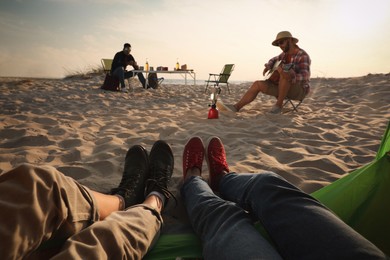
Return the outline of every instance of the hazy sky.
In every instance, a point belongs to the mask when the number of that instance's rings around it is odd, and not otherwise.
[[[288,30],[299,40],[298,45],[310,54],[312,61],[312,77],[338,77],[361,76],[370,73],[390,73],[390,0],[243,0],[239,1],[225,0],[82,0],[0,0],[0,76],[64,77],[68,72],[87,71],[91,68],[99,66],[101,58],[112,58],[114,54],[122,49],[124,42],[132,43],[132,53],[140,65],[144,64],[147,57],[151,66],[167,66],[172,69],[178,57],[180,64],[185,63],[196,71],[198,80],[208,78],[208,73],[218,73],[226,62],[237,64],[231,80],[253,80],[261,78],[264,63],[281,52],[280,48],[270,45],[279,31]]]

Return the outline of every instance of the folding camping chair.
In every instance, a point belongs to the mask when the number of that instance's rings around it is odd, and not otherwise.
[[[287,103],[291,104],[293,108],[289,110],[285,111],[285,113],[293,111],[298,112],[298,110],[297,110],[300,105],[303,101],[303,99],[301,100],[294,100],[287,97],[286,96],[285,101],[283,105],[283,109]],[[295,105],[294,103],[293,101],[295,101]]]
[[[104,73],[106,74],[110,72],[113,60],[111,59],[101,59],[101,61]]]
[[[291,112],[293,111],[298,112],[298,108],[306,97],[309,95],[310,91],[310,89],[307,89],[305,95],[302,97],[298,99],[292,99],[287,96],[284,101],[283,108],[289,103],[292,107],[293,108],[284,112],[285,113]]]
[[[101,59],[101,62],[105,76],[104,82],[102,86],[101,85],[101,89],[105,90],[114,91],[118,91],[120,90],[119,85],[119,79],[115,77],[112,76],[111,73],[110,73],[113,60],[111,59]]]
[[[214,83],[214,85],[218,88],[220,83],[226,84],[229,93],[230,95],[230,92],[228,80],[231,75],[232,71],[233,72],[235,65],[233,64],[226,64],[223,68],[220,74],[209,74],[209,78],[210,79],[206,80],[207,84],[205,89],[205,93],[206,93],[209,85],[209,83]]]

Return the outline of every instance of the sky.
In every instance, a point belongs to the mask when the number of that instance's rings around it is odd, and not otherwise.
[[[29,0],[0,0],[0,76],[61,78],[75,72],[86,72],[101,65],[101,58],[112,58],[116,52],[121,51],[125,42],[132,43],[132,53],[139,65],[144,65],[147,58],[150,66],[165,66],[173,69],[177,61],[196,71],[197,79],[207,79],[209,73],[219,73],[225,63],[234,63],[236,67],[230,80],[247,81],[262,79],[264,64],[282,51],[271,44],[279,31],[289,30],[299,40],[298,45],[310,55],[312,61],[311,72],[313,77],[347,77],[362,76],[372,73],[390,73],[390,0],[384,0],[221,0]]]

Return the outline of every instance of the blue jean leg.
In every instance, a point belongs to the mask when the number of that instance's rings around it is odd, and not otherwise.
[[[125,84],[124,79],[126,79],[130,78],[134,76],[134,74],[137,74],[137,76],[143,87],[145,88],[146,81],[145,78],[142,73],[134,73],[134,71],[124,71],[126,70],[122,67],[118,67],[113,71],[112,75],[118,78],[121,86],[121,88],[125,88]]]
[[[315,199],[297,188],[279,176],[273,173],[251,174],[239,174],[231,173],[224,176],[220,183],[220,191],[223,198],[237,203],[243,208],[250,211],[260,220],[274,242],[281,256],[285,259],[385,259],[385,255],[381,251],[338,218],[328,209]]]
[[[251,217],[244,210],[233,203],[224,200],[215,195],[206,182],[200,177],[190,177],[182,186],[181,193],[185,200],[187,210],[192,226],[197,234],[201,238],[203,246],[203,257],[206,259],[282,259],[276,251],[260,234],[254,227]]]
[[[118,78],[121,86],[121,88],[125,88],[125,81],[124,83],[125,75],[125,71],[123,67],[117,67],[112,73],[112,75]]]
[[[138,78],[141,83],[144,89],[145,87],[146,89],[146,80],[143,74],[144,73],[136,73]],[[132,74],[131,75],[130,77],[132,77],[134,74],[134,72],[132,71],[127,72]]]

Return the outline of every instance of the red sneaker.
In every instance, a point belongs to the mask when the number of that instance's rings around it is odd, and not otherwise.
[[[207,162],[209,170],[209,184],[213,191],[219,191],[219,183],[221,179],[225,174],[229,172],[229,168],[226,159],[226,153],[224,147],[220,138],[216,137],[212,137],[208,142],[207,153]]]
[[[183,175],[184,179],[185,179],[188,169],[194,168],[195,167],[199,169],[202,173],[202,167],[205,151],[204,145],[202,141],[199,137],[192,137],[187,143],[184,148],[183,155]]]

